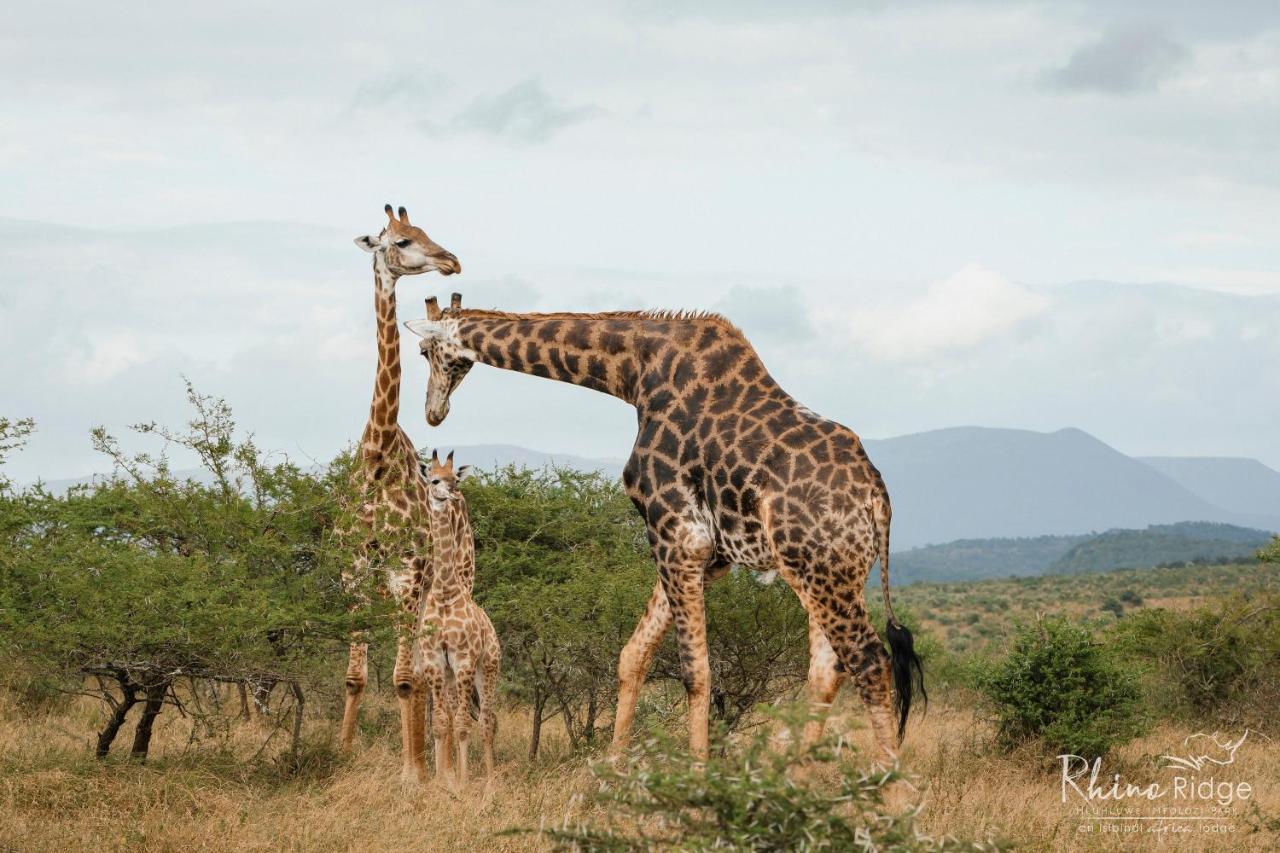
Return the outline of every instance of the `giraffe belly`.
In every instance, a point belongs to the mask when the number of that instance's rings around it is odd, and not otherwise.
[[[721,560],[759,572],[773,571],[777,568],[773,554],[767,542],[760,536],[726,535],[718,531],[717,550]]]

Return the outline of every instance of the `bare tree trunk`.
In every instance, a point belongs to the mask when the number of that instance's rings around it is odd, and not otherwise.
[[[161,711],[164,699],[169,687],[169,683],[166,679],[146,686],[146,703],[144,707],[143,714],[138,723],[131,751],[130,757],[144,762],[148,754],[154,720]]]
[[[302,688],[298,681],[290,681],[290,687],[295,700],[294,715],[292,726],[292,738],[291,749],[295,758],[299,755],[300,741],[305,700]]]
[[[107,757],[110,749],[131,708],[137,703],[138,699],[135,685],[125,675],[118,675],[117,679],[122,691],[122,698],[120,702],[114,704],[112,714],[102,731],[98,734],[95,752],[95,756],[100,759]]]
[[[593,744],[596,732],[596,720],[598,713],[598,703],[596,690],[592,688],[589,693],[589,698],[584,725],[584,733],[585,739],[588,744]]]
[[[250,720],[250,711],[247,686],[242,679],[237,684],[240,706],[240,719],[246,722]]]
[[[530,761],[536,760],[539,754],[540,740],[546,697],[539,692],[535,695],[533,712],[531,737],[528,756]]]

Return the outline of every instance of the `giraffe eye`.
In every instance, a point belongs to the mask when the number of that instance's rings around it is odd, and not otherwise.
[[[395,241],[394,245],[398,248],[402,249],[406,248],[410,245],[412,241],[408,239],[404,239]]]
[[[431,480],[432,485],[437,485],[441,482],[439,478],[435,478]]]

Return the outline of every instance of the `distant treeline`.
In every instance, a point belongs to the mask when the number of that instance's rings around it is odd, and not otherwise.
[[[1103,533],[1019,538],[967,539],[895,553],[891,560],[894,583],[976,580],[1001,577],[1103,571],[1121,568],[1146,568],[1194,563],[1215,563],[1250,559],[1271,540],[1271,534],[1263,531],[1215,522],[1184,522],[1167,525],[1153,525],[1141,530],[1111,530]]]

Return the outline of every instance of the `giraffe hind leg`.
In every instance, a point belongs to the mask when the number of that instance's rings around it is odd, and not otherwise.
[[[843,670],[850,673],[869,715],[881,760],[891,766],[897,759],[898,737],[893,715],[889,656],[869,620],[860,594],[856,596],[851,607],[839,606],[837,599],[813,595],[806,584],[801,581],[797,589],[811,619],[815,619],[829,642]]]
[[[810,616],[808,629],[810,657],[808,676],[808,688],[811,717],[805,724],[803,740],[804,746],[811,746],[822,738],[827,717],[840,688],[847,679],[847,675],[841,671],[836,653],[815,618]]]

